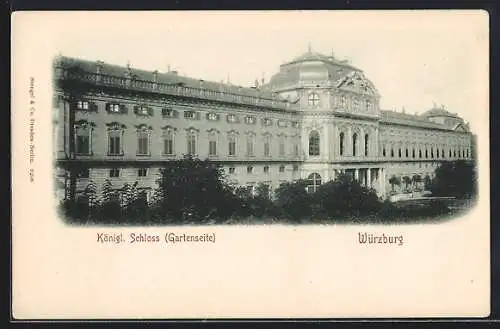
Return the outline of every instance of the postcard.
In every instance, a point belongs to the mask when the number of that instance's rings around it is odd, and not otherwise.
[[[195,319],[487,317],[490,312],[489,90],[489,41],[488,12],[475,10],[417,11],[140,11],[106,11],[15,12],[12,17],[12,306],[14,319]]]

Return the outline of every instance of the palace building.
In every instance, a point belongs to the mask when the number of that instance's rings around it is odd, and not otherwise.
[[[92,181],[100,192],[106,179],[117,189],[134,182],[147,198],[155,187],[159,170],[165,162],[188,154],[221,162],[227,175],[238,184],[253,187],[260,183],[266,184],[272,189],[287,181],[306,179],[312,192],[321,184],[334,179],[339,172],[350,173],[364,185],[375,188],[381,197],[386,197],[393,187],[388,183],[391,177],[431,176],[441,161],[472,158],[472,135],[463,119],[441,107],[434,107],[418,115],[379,109],[380,93],[360,69],[343,60],[313,52],[309,49],[305,54],[281,65],[278,72],[268,81],[256,81],[253,87],[245,87],[208,81],[183,76],[174,71],[164,72],[142,70],[134,68],[59,56],[54,61],[54,97],[53,114],[56,191],[61,198],[77,196]]]

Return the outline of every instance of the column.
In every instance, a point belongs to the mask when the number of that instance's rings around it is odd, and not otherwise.
[[[383,176],[384,176],[382,167],[379,169],[378,170],[379,184],[381,195],[385,194],[384,193],[384,180]]]
[[[367,187],[371,187],[372,183],[371,185],[371,168],[367,168]]]
[[[357,167],[355,170],[355,180],[359,181],[359,170]]]

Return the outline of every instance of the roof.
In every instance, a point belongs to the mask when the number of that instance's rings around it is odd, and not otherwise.
[[[101,73],[104,75],[124,77],[128,74],[132,74],[136,80],[150,81],[154,81],[154,76],[156,73],[156,82],[167,84],[183,84],[184,86],[233,94],[236,95],[248,96],[277,101],[283,101],[279,96],[266,89],[239,86],[223,83],[198,79],[180,75],[174,71],[168,72],[158,72],[126,67],[97,61],[91,61],[61,56],[57,59],[59,64],[71,66],[75,64],[87,72],[96,73],[100,62],[102,69]]]
[[[457,115],[449,112],[441,108],[434,107],[429,110],[423,113],[422,112],[422,116],[428,117],[443,116],[453,117],[457,117]]]
[[[453,130],[446,126],[432,122],[427,117],[420,115],[415,115],[398,112],[387,110],[380,110],[380,121],[383,123],[398,124],[418,127],[421,128],[428,128],[446,130]]]
[[[336,59],[332,56],[328,56],[315,52],[311,52],[309,51],[289,62],[280,65],[280,71],[271,77],[268,86],[271,89],[278,89],[285,86],[296,84],[300,82],[329,81],[336,82],[345,77],[351,73],[356,71],[361,72],[361,70],[348,64],[347,61],[341,61]]]

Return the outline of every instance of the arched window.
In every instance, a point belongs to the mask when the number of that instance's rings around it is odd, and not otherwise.
[[[236,134],[232,133],[228,134],[228,155],[231,156],[235,156],[236,154]]]
[[[352,137],[352,155],[355,156],[356,156],[357,144],[357,135],[355,132]]]
[[[443,148],[441,151],[441,157],[444,158],[445,156],[445,152]]]
[[[308,97],[308,103],[309,107],[318,107],[320,102],[320,99],[318,94],[314,92],[312,93],[310,93]]]
[[[412,158],[415,158],[416,155],[415,150],[413,147],[412,154]]]
[[[265,135],[264,138],[264,156],[268,157],[269,155],[270,157],[270,152],[271,136],[269,135]]]
[[[139,155],[150,155],[149,147],[150,141],[150,130],[147,126],[143,125],[140,125],[137,129],[137,150],[136,154]]]
[[[187,154],[191,155],[195,155],[196,153],[197,135],[196,130],[192,129],[188,129],[186,137],[187,137]]]
[[[344,95],[342,96],[341,97],[341,107],[345,109],[347,106],[347,99],[345,95]]]
[[[309,193],[314,193],[321,184],[321,177],[320,175],[316,173],[313,173],[308,176],[307,184],[307,189]]]
[[[320,154],[320,137],[318,132],[316,131],[312,131],[309,136],[309,155],[312,156],[319,156]]]
[[[279,154],[280,156],[284,156],[285,154],[285,137],[286,136],[283,135],[279,136]]]
[[[407,147],[405,150],[405,157],[408,158],[409,156],[409,151]]]
[[[74,131],[75,137],[74,136],[75,148],[75,154],[82,154],[87,155],[92,154],[92,132],[94,125],[93,123],[89,123],[83,120],[75,123],[74,127]]]
[[[345,133],[341,132],[339,138],[339,147],[340,155],[342,156],[344,153],[344,134]]]
[[[365,156],[368,156],[369,150],[368,146],[369,144],[369,135],[367,134],[365,134],[364,145],[364,150]]]
[[[425,158],[428,158],[428,150],[426,147],[425,152]]]
[[[400,147],[398,150],[398,157],[401,158],[402,156],[402,152]]]
[[[436,158],[439,158],[440,156],[439,148],[437,148],[436,151]]]
[[[394,150],[395,149],[391,148],[391,157],[394,157]]]
[[[385,145],[382,150],[382,154],[385,158],[386,154],[386,150]]]
[[[172,155],[175,153],[174,144],[175,146],[174,139],[174,135],[176,130],[177,129],[170,126],[167,126],[162,128],[163,132],[163,154],[166,155]]]
[[[108,128],[108,155],[123,155],[123,145],[122,141],[124,133],[124,126],[117,123],[110,123],[112,124],[107,124]]]

